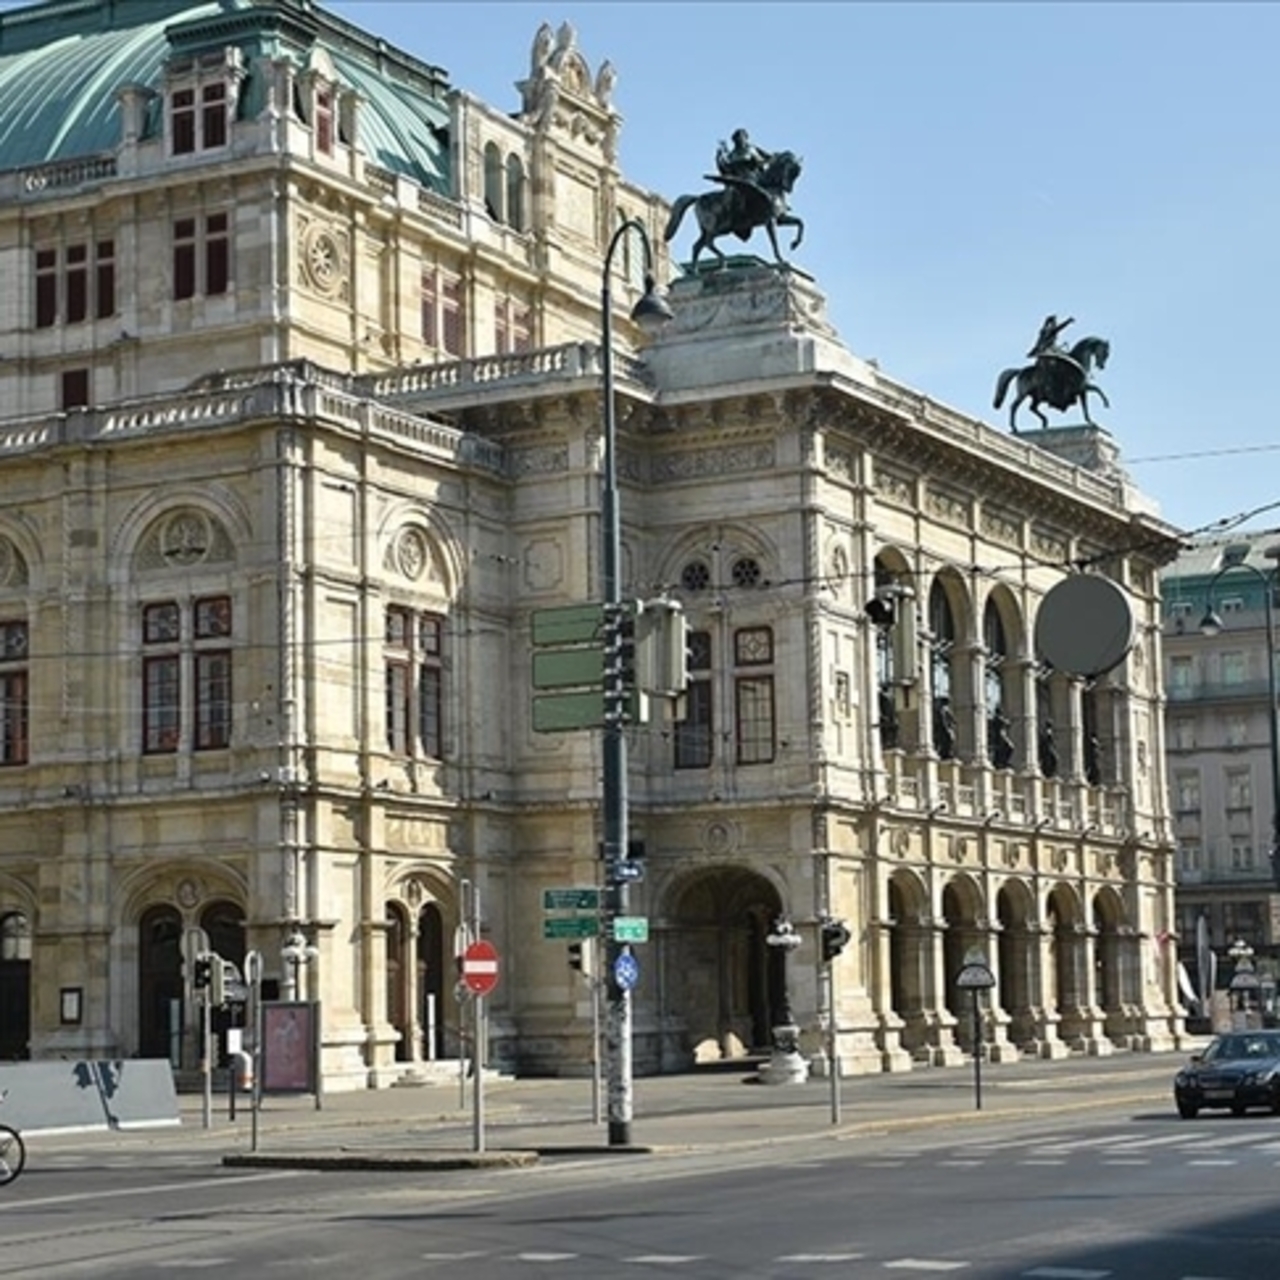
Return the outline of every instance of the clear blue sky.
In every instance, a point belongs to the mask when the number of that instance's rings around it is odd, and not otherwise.
[[[514,112],[537,26],[571,21],[593,72],[606,57],[618,68],[615,103],[624,115],[620,160],[628,178],[669,198],[704,190],[716,143],[741,125],[765,148],[796,150],[806,164],[791,203],[808,227],[794,263],[816,278],[846,345],[920,391],[1005,429],[1008,415],[990,404],[999,370],[1020,363],[1046,313],[1077,318],[1063,338],[1099,334],[1112,342],[1111,364],[1096,378],[1113,407],[1093,406],[1096,419],[1114,435],[1130,475],[1173,524],[1193,531],[1269,505],[1242,528],[1280,524],[1280,357],[1268,319],[1280,279],[1280,4],[1051,2],[936,3],[666,2],[517,3],[494,0],[319,0],[359,25],[449,71],[454,84]],[[674,247],[687,258],[694,232],[689,218]],[[1036,420],[1023,409],[1018,425],[1032,431]]]
[[[627,177],[667,197],[703,190],[717,140],[743,125],[762,146],[800,152],[806,165],[791,204],[808,226],[795,263],[817,278],[845,344],[924,393],[1004,428],[1008,417],[990,406],[996,375],[1022,360],[1046,312],[1077,317],[1066,338],[1098,333],[1112,341],[1111,365],[1097,378],[1113,405],[1094,414],[1114,434],[1131,475],[1173,523],[1190,530],[1280,500],[1280,437],[1273,405],[1280,394],[1280,358],[1268,317],[1280,277],[1280,5],[1172,3],[536,3],[338,0],[329,7],[451,73],[453,83],[511,111],[538,24],[571,21],[592,70],[608,57],[619,71],[615,102],[625,117],[620,159]],[[675,247],[687,256],[693,233],[685,227]],[[1275,527],[1274,510],[1248,523]]]

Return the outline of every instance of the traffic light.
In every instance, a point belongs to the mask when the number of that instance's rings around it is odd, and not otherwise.
[[[826,919],[821,922],[821,949],[823,962],[829,962],[838,957],[851,939],[851,932],[843,921],[834,919]]]
[[[636,636],[636,679],[643,692],[662,697],[676,697],[685,691],[688,681],[688,628],[682,606],[677,602],[664,599],[643,601],[639,612]]]
[[[207,954],[200,954],[195,958],[193,970],[193,988],[200,990],[207,989],[211,986],[213,967],[213,958]]]
[[[569,943],[568,948],[568,960],[570,968],[582,972],[584,971],[584,950],[583,943],[579,941]]]

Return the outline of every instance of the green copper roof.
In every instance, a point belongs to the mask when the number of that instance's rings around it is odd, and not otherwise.
[[[264,87],[251,81],[255,57],[291,57],[301,65],[317,45],[328,51],[340,80],[361,96],[361,143],[372,162],[438,191],[447,191],[449,157],[445,75],[303,0],[51,0],[47,3],[0,13],[0,171],[115,151],[121,136],[117,91],[127,83],[159,89],[166,61],[175,55],[235,45],[243,49],[251,80],[244,88],[241,108],[252,110],[263,101]]]

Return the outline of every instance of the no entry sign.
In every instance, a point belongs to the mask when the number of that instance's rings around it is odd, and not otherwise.
[[[488,940],[479,940],[469,944],[463,953],[461,970],[463,983],[471,992],[481,996],[487,995],[495,989],[499,979],[499,959],[497,949]]]

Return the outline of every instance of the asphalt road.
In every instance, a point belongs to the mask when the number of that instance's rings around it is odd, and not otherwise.
[[[960,1127],[814,1136],[750,1149],[683,1151],[636,1157],[587,1155],[548,1160],[534,1169],[375,1173],[222,1169],[210,1151],[151,1153],[58,1149],[0,1194],[0,1277],[147,1277],[202,1270],[245,1278],[301,1275],[386,1280],[407,1276],[489,1280],[765,1277],[787,1280],[955,1275],[986,1280],[1273,1280],[1280,1275],[1280,1119],[1259,1115],[1179,1121],[1168,1107],[1127,1105],[1080,1115],[984,1119]]]

